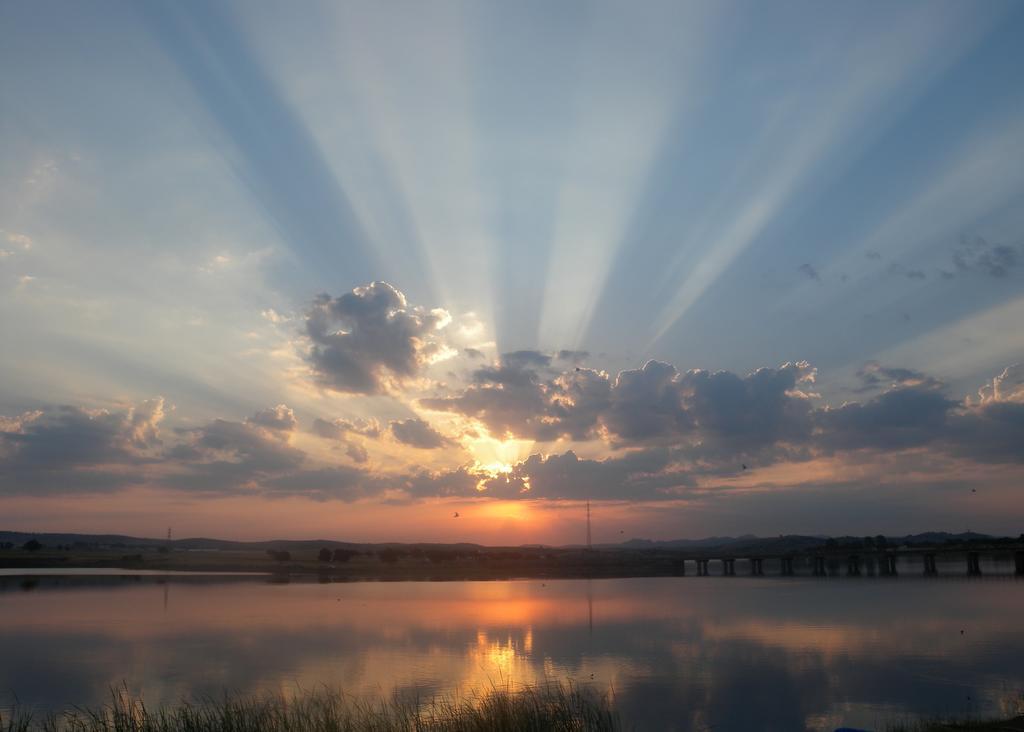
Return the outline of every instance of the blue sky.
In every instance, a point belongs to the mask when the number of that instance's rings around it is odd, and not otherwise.
[[[383,3],[104,3],[6,3],[0,10],[0,408],[7,421],[0,461],[0,499],[25,526],[43,526],[91,505],[94,525],[137,524],[167,500],[215,517],[217,501],[249,501],[254,536],[276,500],[295,503],[292,533],[303,533],[302,502],[327,501],[344,481],[345,515],[394,516],[401,526],[451,500],[484,500],[451,487],[451,475],[506,481],[567,453],[594,462],[622,524],[648,535],[715,530],[857,530],[875,520],[868,498],[851,515],[808,465],[838,459],[825,473],[856,491],[880,490],[894,469],[939,492],[920,466],[954,454],[964,479],[991,480],[1000,497],[978,509],[974,527],[1008,531],[1023,515],[1007,516],[1024,440],[1015,411],[993,439],[1012,454],[988,460],[959,426],[986,403],[977,390],[1004,374],[999,409],[1015,409],[1024,332],[1024,9],[1017,3]],[[753,370],[809,362],[783,391],[813,411],[813,439],[780,433],[732,447],[731,464],[759,454],[758,472],[738,479],[708,457],[670,451],[711,445],[719,415],[687,402],[670,432],[625,438],[620,413],[595,403],[591,419],[551,434],[536,425],[566,422],[563,404],[582,405],[564,381],[592,371],[613,386],[651,360],[674,365],[673,401],[693,368],[738,375],[757,417]],[[942,434],[877,445],[859,437],[838,445],[826,412],[908,390],[927,391],[949,401]],[[54,439],[97,441],[71,429],[72,411],[94,430],[101,411],[115,422],[101,452],[64,465],[30,462],[28,444]],[[334,299],[377,280],[400,292],[401,334],[389,314],[386,334]],[[760,518],[762,500],[783,505],[804,489],[821,499],[821,527]],[[480,388],[511,393],[511,378],[535,384],[539,407],[481,405]],[[652,495],[710,523],[650,523]],[[560,519],[528,521],[509,509],[515,537],[550,539]],[[316,308],[343,333],[366,333],[340,345],[310,326]],[[285,434],[256,417],[279,404],[294,414]],[[533,499],[537,514],[586,496],[570,491]],[[951,524],[964,510],[956,503],[919,521]],[[116,521],[107,510],[114,494],[135,508]],[[326,437],[316,421],[364,425]],[[225,447],[220,422],[251,442]],[[168,478],[185,475],[208,488],[198,494]],[[284,463],[245,463],[265,447]],[[748,497],[721,509],[726,484]],[[143,413],[152,421],[152,438],[135,436]],[[868,463],[878,470],[855,479],[848,467]],[[492,538],[485,518],[468,535]],[[654,487],[635,488],[649,473],[663,476]],[[627,462],[670,450],[642,468]],[[527,350],[550,361],[508,357]],[[344,522],[315,529],[350,530]]]

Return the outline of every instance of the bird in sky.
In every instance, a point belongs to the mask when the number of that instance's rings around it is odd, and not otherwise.
[[[459,512],[454,512],[453,514],[453,518],[457,518],[460,517],[460,516]]]

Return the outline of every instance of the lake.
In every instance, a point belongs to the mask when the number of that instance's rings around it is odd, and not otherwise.
[[[625,722],[640,730],[832,729],[843,724],[873,728],[911,715],[1012,715],[1024,707],[1024,582],[1009,577],[789,578],[679,578],[462,582],[286,582],[266,576],[0,576],[0,705],[17,697],[23,705],[50,710],[101,703],[122,682],[151,704],[225,693],[289,692],[326,685],[357,694],[430,695],[554,679],[575,681],[611,690]]]

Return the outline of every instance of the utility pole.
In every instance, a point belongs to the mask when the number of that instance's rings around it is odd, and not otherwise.
[[[592,549],[591,519],[590,508],[590,502],[588,498],[586,505],[587,522],[586,535],[586,539],[587,547],[588,551]]]

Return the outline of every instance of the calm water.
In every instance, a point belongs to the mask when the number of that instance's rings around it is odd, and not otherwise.
[[[624,719],[639,729],[831,729],[842,723],[869,727],[908,715],[1010,714],[1021,708],[1024,691],[1024,584],[1011,578],[956,579],[673,578],[648,579],[415,583],[277,583],[255,577],[47,577],[0,577],[0,704],[17,696],[23,704],[50,709],[101,702],[121,681],[153,703],[225,692],[289,691],[326,684],[363,694],[462,692],[485,685],[568,678],[612,689]]]

